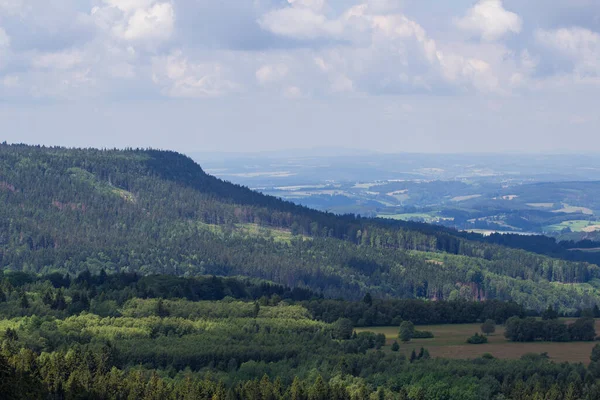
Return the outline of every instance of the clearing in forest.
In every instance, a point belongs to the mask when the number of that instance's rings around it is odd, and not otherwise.
[[[400,351],[408,357],[413,349],[418,353],[422,346],[430,352],[431,357],[435,357],[455,359],[471,359],[479,357],[486,353],[491,353],[495,358],[508,359],[517,359],[528,353],[547,353],[551,360],[558,362],[581,362],[585,364],[589,363],[589,359],[592,349],[598,342],[569,342],[565,343],[553,342],[530,342],[520,343],[508,341],[504,336],[504,326],[497,324],[495,333],[488,336],[488,344],[473,345],[466,343],[467,338],[480,331],[481,324],[450,324],[446,325],[415,326],[418,331],[430,331],[436,336],[432,339],[414,339],[405,345],[398,338],[399,326],[358,328],[354,329],[358,332],[367,331],[386,334],[386,342],[385,351],[391,351],[391,346],[396,339],[400,345]],[[600,333],[600,320],[596,319],[596,331]]]

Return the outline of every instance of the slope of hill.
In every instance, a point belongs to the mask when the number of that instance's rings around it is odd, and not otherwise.
[[[593,306],[599,299],[600,268],[590,263],[568,261],[462,238],[452,230],[429,225],[338,216],[305,208],[222,181],[207,174],[189,158],[173,152],[149,150],[106,150],[50,148],[21,145],[0,145],[0,268],[35,273],[91,271],[157,273],[187,276],[212,274],[256,277],[291,286],[306,287],[332,297],[360,298],[367,291],[378,297],[418,297],[434,299],[488,299],[515,300],[532,309],[542,309],[552,305],[566,311]]]

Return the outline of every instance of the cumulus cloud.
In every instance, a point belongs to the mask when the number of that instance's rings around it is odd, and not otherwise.
[[[560,59],[567,61],[570,66],[570,71],[565,71],[578,81],[582,81],[600,84],[600,34],[583,28],[576,27],[574,28],[564,28],[553,30],[536,30],[536,40]]]
[[[167,2],[157,2],[153,0],[105,0],[105,6],[97,6],[92,9],[92,14],[99,26],[110,30],[116,37],[130,41],[145,41],[149,43],[168,40],[173,34],[175,23],[175,13],[172,4]]]
[[[457,26],[462,29],[481,36],[482,40],[491,41],[497,40],[510,33],[517,33],[521,32],[523,23],[521,17],[514,13],[506,10],[503,6],[502,0],[480,0],[477,4],[470,9],[464,17],[456,21]]]
[[[7,48],[10,44],[10,39],[8,35],[5,30],[1,27],[0,28],[0,49]]]
[[[398,12],[399,5],[394,2],[376,1],[353,6],[336,16],[328,18],[325,14],[293,6],[270,13],[261,22],[263,27],[277,34],[302,39],[338,39],[342,44],[335,46],[335,50],[325,49],[315,58],[315,65],[327,78],[331,92],[355,90],[376,93],[432,92],[438,89],[449,90],[453,87],[460,91],[473,89],[490,92],[499,91],[500,83],[492,65],[474,56],[464,56],[442,48],[419,23]],[[292,22],[289,18],[290,14],[298,17],[299,13],[310,13],[313,19],[297,18]]]
[[[226,68],[218,62],[190,62],[179,49],[168,56],[158,57],[154,58],[152,67],[153,73],[153,81],[162,88],[163,93],[171,97],[216,97],[236,90],[239,86],[228,78]]]
[[[32,65],[36,68],[61,69],[61,70],[70,69],[83,63],[84,59],[83,53],[79,51],[70,50],[56,53],[45,53],[33,56]]]
[[[413,12],[423,3],[400,0],[257,0],[252,2],[195,0],[91,0],[85,3],[78,0],[0,0],[0,66],[18,78],[18,85],[11,86],[27,95],[63,97],[72,89],[71,97],[126,92],[131,96],[153,94],[174,97],[214,97],[242,91],[290,97],[323,96],[342,93],[391,94],[478,92],[504,94],[530,86],[537,72],[564,59],[578,77],[598,75],[598,33],[586,28],[541,29],[534,33],[528,29],[520,15],[531,17],[526,6],[511,0],[481,0],[468,9],[453,5],[443,6],[462,18],[434,24],[421,13]],[[483,40],[465,40],[465,31]],[[512,35],[519,35],[518,45],[508,39]]]
[[[344,27],[341,21],[337,20],[330,20],[324,15],[309,7],[299,6],[295,6],[272,11],[264,15],[259,21],[260,25],[265,29],[279,35],[300,39],[315,39],[321,37],[337,37],[342,34]],[[294,5],[298,3],[291,3]]]
[[[256,71],[255,75],[258,82],[263,85],[268,83],[277,82],[285,78],[289,71],[289,68],[284,64],[279,64],[275,65],[263,65]]]

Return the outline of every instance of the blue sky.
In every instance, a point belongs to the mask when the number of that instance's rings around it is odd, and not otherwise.
[[[492,152],[507,151],[536,152],[599,152],[600,46],[600,2],[596,0],[483,0],[477,1],[385,0],[0,0],[0,139],[17,142],[99,147],[148,146],[187,151],[251,151],[330,146],[354,147],[387,152]]]

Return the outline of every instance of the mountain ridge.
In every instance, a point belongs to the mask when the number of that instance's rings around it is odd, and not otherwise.
[[[0,211],[0,266],[4,269],[35,273],[92,271],[162,273],[185,276],[202,275],[238,275],[269,280],[294,287],[305,287],[331,297],[360,298],[366,291],[383,298],[390,297],[481,300],[486,299],[515,300],[532,309],[542,309],[550,305],[566,311],[590,307],[598,301],[597,283],[600,279],[600,268],[595,264],[568,261],[466,239],[449,229],[423,224],[366,219],[351,215],[340,216],[309,209],[226,182],[207,174],[190,158],[175,152],[154,150],[104,150],[0,144],[0,198],[5,206]]]

